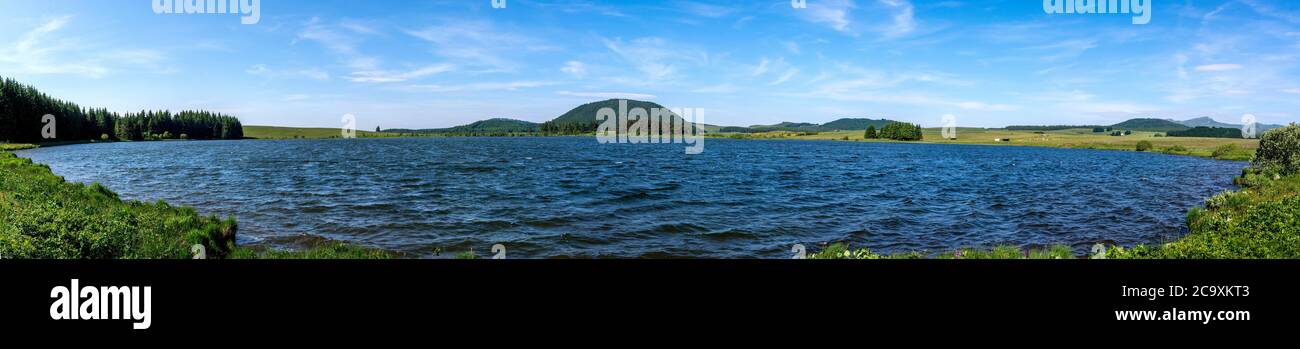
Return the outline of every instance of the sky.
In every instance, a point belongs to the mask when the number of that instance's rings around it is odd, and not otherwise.
[[[497,117],[542,122],[584,103],[611,98],[651,100],[669,107],[703,109],[703,123],[742,126],[790,121],[822,123],[845,117],[887,118],[938,127],[949,114],[963,127],[999,127],[1009,125],[1109,124],[1136,117],[1184,119],[1205,116],[1236,124],[1248,113],[1265,123],[1300,122],[1300,2],[1287,0],[1152,0],[1149,24],[1133,24],[1133,14],[1048,14],[1040,0],[806,0],[806,8],[795,8],[790,0],[728,1],[504,0],[505,8],[494,8],[492,0],[398,1],[314,1],[260,0],[257,23],[243,25],[240,14],[155,14],[153,0],[0,0],[0,75],[33,85],[56,98],[117,111],[206,109],[236,115],[247,125],[343,127],[342,115],[354,114],[359,129],[448,127]]]

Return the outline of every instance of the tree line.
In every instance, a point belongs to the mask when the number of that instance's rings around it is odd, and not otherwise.
[[[1231,128],[1199,127],[1196,127],[1182,131],[1171,131],[1167,132],[1167,136],[1172,137],[1198,137],[1221,138],[1244,138],[1241,129]]]
[[[598,122],[594,121],[586,123],[570,122],[558,123],[554,121],[548,121],[540,124],[540,130],[543,134],[560,135],[572,135],[591,134],[597,132],[599,126]]]
[[[103,108],[84,108],[74,103],[51,97],[32,87],[4,77],[0,82],[0,141],[20,143],[33,143],[59,141],[104,140],[200,139],[243,139],[243,131],[241,122],[235,117],[205,111],[184,111],[174,114],[169,111],[142,111],[135,113],[118,114]],[[45,114],[53,116],[53,123],[43,120]],[[52,138],[47,138],[47,131],[52,131]]]
[[[874,126],[869,126],[868,130],[865,132],[864,137],[870,139],[886,139],[906,141],[914,141],[923,139],[922,131],[922,127],[916,124],[899,122],[892,122],[883,126],[877,131]]]

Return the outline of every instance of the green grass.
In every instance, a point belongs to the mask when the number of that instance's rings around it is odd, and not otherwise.
[[[918,143],[995,145],[1012,146],[1028,146],[1135,151],[1139,142],[1148,141],[1153,149],[1168,154],[1193,156],[1240,161],[1250,161],[1260,141],[1253,139],[1206,138],[1194,137],[1156,137],[1161,133],[1151,132],[1135,132],[1127,136],[1111,136],[1106,133],[1095,133],[1090,129],[1070,129],[1051,131],[1026,131],[997,129],[957,128],[957,140],[943,139],[940,128],[923,129],[923,140]],[[835,140],[879,142],[894,142],[889,140],[865,139],[863,131],[836,131],[815,133],[775,132],[748,134],[721,133],[709,135],[713,137],[751,139]],[[995,139],[1010,139],[1010,142],[999,142]],[[1225,151],[1221,147],[1233,147]]]
[[[999,246],[989,249],[964,248],[953,251],[934,253],[916,251],[887,255],[876,254],[866,248],[854,249],[842,242],[830,245],[821,251],[808,255],[807,259],[924,259],[928,258],[935,259],[1073,259],[1078,258],[1068,246],[1058,245],[1037,249],[1023,249],[1019,247],[1007,245]]]
[[[1128,247],[1112,246],[1106,250],[1106,258],[1119,259],[1291,259],[1300,258],[1300,175],[1280,176],[1259,173],[1250,168],[1236,181],[1244,187],[1241,191],[1223,193],[1208,200],[1203,208],[1193,208],[1188,214],[1187,221],[1190,232],[1185,236],[1169,243]],[[855,250],[844,244],[834,244],[808,257],[812,259],[876,259],[909,258],[966,259],[1062,259],[1079,258],[1067,246],[1052,246],[1045,249],[1027,250],[1013,246],[1000,246],[990,249],[961,249],[956,251],[933,254],[914,252],[891,255],[878,255],[865,248]]]
[[[0,151],[11,151],[18,150],[33,149],[39,146],[32,144],[21,144],[0,143]]]
[[[293,251],[264,250],[238,247],[234,244],[238,225],[233,217],[224,219],[213,216],[204,216],[187,207],[174,207],[164,202],[148,203],[121,200],[118,195],[97,183],[89,185],[68,182],[52,173],[48,167],[7,152],[0,152],[0,224],[0,258],[39,259],[192,259],[191,246],[203,244],[208,258],[395,258],[395,254],[334,243]]]
[[[244,134],[246,138],[266,139],[318,139],[341,138],[342,134],[342,130],[337,128],[304,128],[288,127],[266,126],[243,126]],[[363,138],[379,138],[400,137],[410,135],[410,134],[365,131],[359,130],[356,133],[356,137]]]
[[[1260,259],[1300,258],[1300,174],[1278,178],[1249,171],[1238,182],[1245,188],[1239,191],[1222,193],[1208,200],[1203,208],[1192,209],[1188,216],[1189,234],[1179,240],[1155,246],[1146,245],[1127,248],[1114,248],[1107,254],[1112,258],[1247,259]]]

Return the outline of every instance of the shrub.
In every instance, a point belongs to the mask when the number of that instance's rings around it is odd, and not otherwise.
[[[1151,142],[1143,140],[1144,141],[1139,141],[1136,146],[1136,150],[1141,152],[1144,151],[1148,151],[1154,148]]]
[[[1252,162],[1252,166],[1267,171],[1271,171],[1282,175],[1293,174],[1300,172],[1300,125],[1292,124],[1286,127],[1268,131],[1261,136],[1258,150]]]
[[[1232,153],[1237,151],[1238,147],[1234,144],[1225,144],[1217,147],[1213,150],[1212,155],[1213,158],[1222,158],[1227,156]]]
[[[102,141],[108,141],[110,138],[108,134],[101,134],[100,139]]]

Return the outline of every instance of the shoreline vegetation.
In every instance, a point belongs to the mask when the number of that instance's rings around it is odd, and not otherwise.
[[[815,132],[811,131],[770,131],[750,133],[728,132],[711,132],[704,136],[710,138],[752,140],[806,140],[864,142],[904,142],[908,143],[1016,146],[1103,150],[1138,151],[1236,161],[1250,161],[1258,147],[1258,139],[1198,137],[1166,137],[1160,132],[1133,131],[1128,135],[1112,136],[1108,133],[1096,133],[1090,128],[1073,128],[1045,131],[1034,131],[999,129],[958,128],[956,139],[944,139],[940,128],[922,128],[919,139],[902,138],[892,139],[876,134],[873,138],[869,131],[855,130]],[[330,128],[305,128],[249,125],[244,127],[248,139],[340,139],[342,129]],[[559,136],[594,136],[594,134],[549,134],[534,132],[476,133],[441,133],[443,134],[357,131],[357,138],[429,138],[452,137],[536,137]]]
[[[114,192],[96,183],[88,185],[68,182],[52,173],[48,167],[7,152],[0,152],[0,167],[7,175],[0,179],[0,252],[0,258],[191,258],[193,245],[204,245],[208,258],[255,259],[378,259],[407,258],[403,254],[320,239],[296,250],[279,250],[261,246],[237,246],[235,240],[238,225],[234,217],[199,216],[192,208],[171,206],[165,202],[149,203],[121,201]],[[1026,248],[1014,246],[967,248],[946,252],[917,251],[886,255],[836,242],[807,257],[811,259],[1067,259],[1085,258],[1146,259],[1300,258],[1300,126],[1293,125],[1265,133],[1251,163],[1235,181],[1242,190],[1222,193],[1207,200],[1204,208],[1192,208],[1187,216],[1190,233],[1176,240],[1155,245],[1121,246],[1095,246],[1089,256],[1076,256],[1070,247],[1059,245]],[[457,259],[475,259],[472,252],[456,254]]]
[[[344,258],[351,259],[397,258],[395,253],[358,247],[335,242],[324,242],[299,250],[273,250],[264,248],[239,246],[235,243],[238,225],[234,217],[201,216],[193,208],[172,206],[162,201],[149,203],[121,200],[117,194],[97,183],[85,184],[68,182],[51,172],[49,167],[5,151],[0,151],[0,169],[5,175],[0,177],[0,258],[33,259],[189,259],[196,253],[194,246],[201,245],[207,258],[251,259],[255,258],[296,259]]]

